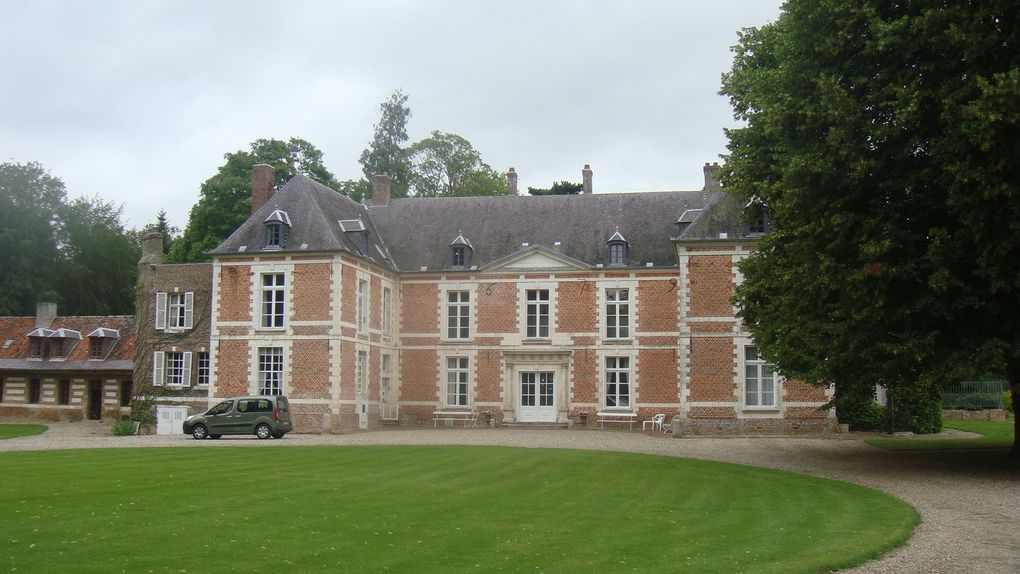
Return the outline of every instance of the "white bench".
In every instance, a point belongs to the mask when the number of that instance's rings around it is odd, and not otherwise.
[[[465,428],[476,426],[477,418],[477,414],[473,411],[464,411],[434,411],[433,414],[434,427],[438,427],[438,421],[451,422],[454,427],[457,421],[463,421]]]
[[[632,412],[597,412],[597,422],[599,423],[600,427],[604,429],[604,424],[607,422],[624,422],[628,423],[628,430],[632,429],[633,424],[637,418],[637,414]]]

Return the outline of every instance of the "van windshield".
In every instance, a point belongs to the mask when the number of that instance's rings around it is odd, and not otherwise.
[[[225,401],[218,404],[205,413],[207,415],[211,415],[224,414],[230,411],[233,401]]]

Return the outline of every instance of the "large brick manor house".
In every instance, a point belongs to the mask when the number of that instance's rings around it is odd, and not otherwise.
[[[371,200],[360,204],[300,174],[275,192],[273,168],[262,164],[254,168],[251,217],[211,253],[212,264],[163,265],[160,235],[144,238],[135,338],[135,377],[168,390],[168,401],[200,411],[217,398],[245,394],[288,394],[299,433],[375,427],[388,420],[430,424],[436,411],[486,413],[497,423],[593,423],[596,413],[617,413],[641,422],[656,414],[677,415],[688,430],[709,432],[826,429],[835,425],[832,412],[818,409],[829,399],[828,391],[785,379],[761,359],[729,302],[740,276],[735,264],[752,250],[761,231],[741,223],[742,206],[719,189],[716,164],[705,164],[705,188],[694,191],[593,194],[591,170],[584,166],[582,194],[559,196],[519,196],[514,168],[507,173],[506,197],[391,198],[387,176],[375,176]],[[10,397],[26,383],[13,376],[3,380]],[[0,414],[11,402],[0,396]]]

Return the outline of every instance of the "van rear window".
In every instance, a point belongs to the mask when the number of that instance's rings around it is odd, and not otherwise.
[[[283,397],[277,397],[277,404],[279,409],[285,411],[289,410],[288,400]]]

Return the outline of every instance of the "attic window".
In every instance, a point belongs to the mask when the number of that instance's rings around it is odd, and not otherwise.
[[[265,233],[264,248],[269,249],[282,249],[285,243],[287,231],[291,226],[290,218],[287,212],[276,208],[267,218],[264,222],[265,226]]]
[[[625,266],[629,264],[629,244],[619,231],[618,226],[614,233],[607,242],[608,248],[608,264],[611,266]]]
[[[465,268],[470,266],[473,248],[470,242],[463,234],[463,232],[458,232],[457,237],[450,243],[450,266],[453,268]]]
[[[116,344],[119,338],[119,331],[112,329],[100,327],[96,329],[88,335],[89,339],[89,358],[95,360],[101,360],[106,358]]]
[[[686,209],[677,221],[676,224],[678,228],[678,236],[683,234],[687,229],[697,218],[702,213],[703,209]]]
[[[37,328],[26,335],[29,339],[29,358],[42,358],[47,354],[48,346],[45,339],[54,332],[48,329],[41,328]]]
[[[748,223],[746,230],[745,236],[750,237],[758,237],[768,232],[770,228],[769,208],[755,195],[744,207],[744,221]]]
[[[362,232],[367,231],[363,221],[359,218],[354,220],[337,220],[342,232]]]

